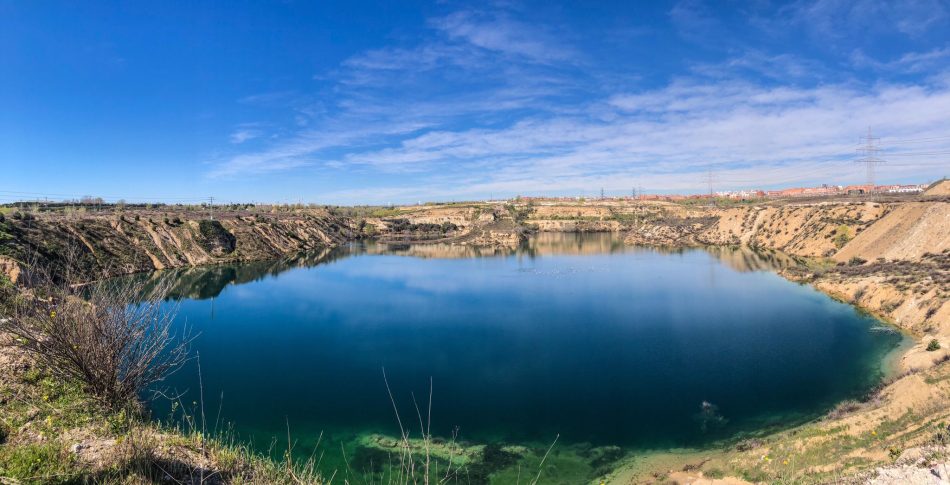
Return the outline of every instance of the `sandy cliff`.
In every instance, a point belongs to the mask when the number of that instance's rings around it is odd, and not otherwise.
[[[212,222],[195,213],[169,214],[119,214],[73,218],[58,216],[41,216],[24,220],[6,220],[0,228],[7,237],[0,249],[0,264],[8,278],[15,280],[24,266],[30,264],[46,265],[62,272],[67,265],[87,279],[159,269],[183,267],[232,261],[260,260],[338,245],[356,236],[351,221],[319,209],[289,214],[248,215],[244,214],[221,214]]]

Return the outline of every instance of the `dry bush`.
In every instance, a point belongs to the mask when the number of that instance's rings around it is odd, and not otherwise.
[[[855,400],[845,400],[839,404],[826,415],[826,419],[833,420],[837,420],[860,410],[864,407],[864,404]]]
[[[12,318],[0,320],[0,331],[12,336],[12,344],[33,356],[55,376],[64,380],[82,383],[91,396],[107,407],[115,410],[137,408],[141,394],[181,366],[188,358],[188,338],[183,334],[177,337],[172,327],[175,309],[162,304],[168,288],[152,288],[145,294],[142,280],[129,278],[83,286],[71,279],[68,271],[65,277],[54,278],[50,271],[32,266],[28,277],[32,286],[15,297],[9,309]]]

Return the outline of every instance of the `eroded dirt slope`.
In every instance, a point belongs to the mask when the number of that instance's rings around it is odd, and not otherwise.
[[[261,260],[338,245],[356,236],[351,221],[321,210],[275,215],[221,215],[213,221],[203,218],[201,214],[179,215],[168,217],[140,215],[87,216],[82,218],[40,217],[24,220],[7,219],[0,228],[5,236],[0,252],[0,262],[8,278],[16,280],[23,265],[36,264],[53,268],[57,271],[73,271],[88,279],[160,269],[192,266],[231,261]]]
[[[858,235],[833,256],[836,261],[848,261],[855,256],[870,261],[878,258],[908,260],[918,259],[927,253],[940,253],[950,247],[950,204],[941,202],[910,202],[893,207],[890,211]]]

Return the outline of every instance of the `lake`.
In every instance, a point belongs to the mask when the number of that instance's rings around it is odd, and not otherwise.
[[[339,466],[339,448],[358,456],[361,436],[400,434],[382,369],[405,426],[419,430],[414,398],[425,416],[432,385],[432,434],[471,443],[527,444],[538,449],[558,438],[559,447],[617,446],[627,452],[701,446],[815,418],[842,400],[862,396],[882,379],[884,357],[902,343],[902,336],[879,322],[810,288],[781,279],[773,270],[797,263],[782,254],[733,249],[667,251],[625,246],[611,234],[539,234],[517,251],[485,250],[454,246],[393,246],[365,243],[285,260],[160,272],[149,277],[172,282],[180,307],[177,324],[190,327],[197,336],[192,347],[199,357],[165,383],[182,393],[186,409],[199,400],[198,361],[208,421],[232,422],[237,435],[266,451],[275,437],[285,444],[288,424],[299,450],[311,450],[321,432],[328,455],[323,466]],[[167,403],[156,402],[155,415],[160,418],[168,412]]]

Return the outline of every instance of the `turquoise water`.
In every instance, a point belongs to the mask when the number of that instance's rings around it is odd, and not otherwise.
[[[743,433],[812,419],[841,400],[862,396],[882,378],[882,360],[903,338],[849,306],[833,300],[811,288],[786,281],[768,269],[795,263],[786,257],[735,250],[688,250],[671,252],[622,246],[612,235],[542,234],[518,251],[510,253],[444,246],[404,246],[357,245],[291,260],[194,269],[151,275],[173,281],[181,305],[177,322],[198,334],[192,349],[199,354],[208,421],[232,422],[238,434],[266,450],[275,436],[285,443],[288,423],[302,450],[312,445],[322,431],[326,442],[343,441],[352,447],[352,437],[374,433],[398,435],[399,430],[383,377],[384,370],[404,424],[418,431],[413,395],[424,413],[432,380],[432,434],[473,442],[550,443],[557,435],[561,444],[617,445],[628,451],[702,445]],[[186,394],[182,402],[199,401],[197,363],[193,361],[165,384]],[[164,415],[167,403],[157,402],[156,416]]]

